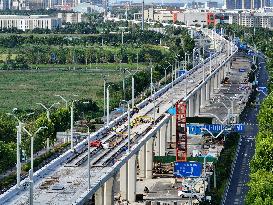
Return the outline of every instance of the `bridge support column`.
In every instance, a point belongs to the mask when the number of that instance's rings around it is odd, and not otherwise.
[[[159,152],[159,156],[165,156],[166,152],[166,145],[167,129],[167,124],[164,124],[160,129],[160,145]]]
[[[221,86],[221,84],[223,77],[223,67],[219,72],[219,86]]]
[[[210,81],[210,97],[213,95],[214,91],[214,80],[215,80],[213,75]]]
[[[189,99],[188,108],[189,106],[188,111],[189,114],[188,115],[189,117],[193,117],[194,113],[194,97],[190,97]]]
[[[210,80],[208,80],[206,84],[206,89],[205,87],[206,91],[206,94],[205,99],[206,97],[206,102],[208,102],[210,98]]]
[[[170,126],[171,124],[170,128],[171,136],[170,134],[171,138],[171,142],[176,142],[176,116],[175,115],[171,117],[171,119]]]
[[[138,158],[139,168],[139,177],[141,178],[145,178],[146,176],[146,146],[142,146],[142,147],[139,152]]]
[[[96,191],[95,196],[95,205],[103,205],[104,203],[104,185],[102,186]]]
[[[194,116],[198,116],[200,113],[200,93],[201,95],[200,90],[198,90],[196,94],[195,107],[195,111]]]
[[[170,125],[171,127],[170,122],[172,120],[169,120],[166,125],[166,142],[171,142],[171,136]],[[171,117],[169,118],[171,119]]]
[[[127,163],[123,165],[120,170],[120,179],[119,177],[120,183],[120,192],[121,198],[122,200],[126,200],[127,202],[128,196],[128,163]]]
[[[206,99],[206,85],[205,85],[201,87],[201,91],[200,96],[201,100],[200,98],[200,108],[201,108],[205,107]]]
[[[104,185],[104,205],[112,205],[114,204],[114,200],[113,185],[114,178],[113,177],[109,179],[108,180]]]
[[[136,198],[136,169],[137,171],[136,162],[136,155],[133,155],[128,161],[128,192],[128,200],[131,204],[131,202],[135,202]]]
[[[217,76],[217,74],[215,74],[213,78],[214,79],[213,82],[213,91],[216,91],[218,83]]]
[[[146,174],[145,174],[147,179],[152,179],[153,175],[153,138],[152,138],[147,141],[145,147],[146,145]]]
[[[161,134],[160,130],[158,131],[157,131],[154,141],[154,148],[155,156],[160,156],[160,149],[161,143],[160,142]]]
[[[215,78],[216,84],[215,88],[218,89],[219,89],[219,73],[220,72],[216,73]]]

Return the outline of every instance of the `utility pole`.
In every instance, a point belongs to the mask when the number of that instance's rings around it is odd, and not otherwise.
[[[122,42],[121,42],[123,46],[124,42],[124,34],[122,29],[121,34],[121,38]]]
[[[131,135],[130,131],[131,133],[130,126],[130,105],[127,101],[127,106],[128,120],[128,153],[130,153],[130,133]]]
[[[88,130],[87,135],[88,133],[88,188],[90,191],[91,185],[90,170],[90,129],[88,125],[86,125],[86,126]]]
[[[150,72],[150,82],[151,80],[150,85],[150,89],[151,95],[152,97],[153,91],[153,69],[151,65]]]
[[[21,142],[22,133],[23,125],[22,121],[13,113],[5,113],[9,116],[12,116],[17,120],[18,124],[18,126],[16,126],[17,132],[17,137],[16,148],[16,152],[17,160],[16,165],[17,173],[16,171],[17,178],[17,182],[16,184],[18,188],[20,187],[20,183],[21,177],[20,178],[21,172],[21,154],[20,150]],[[34,113],[30,113],[26,115],[28,116]],[[13,111],[17,110],[17,108],[14,108]]]
[[[107,0],[104,0],[104,23],[106,21],[107,17],[107,2],[108,4]]]
[[[71,128],[70,132],[71,130],[70,134],[70,138],[71,142],[70,141],[71,145],[71,151],[73,148],[73,132],[74,126],[73,128],[74,118],[74,112],[73,114],[74,110],[74,107],[73,109],[74,105],[74,101],[72,101],[71,108]]]
[[[132,76],[131,80],[132,78],[132,108],[134,108],[134,100],[135,96],[134,95],[135,91],[134,84],[134,77]]]
[[[109,122],[110,120],[109,117],[110,119],[109,114],[109,100],[110,102],[109,95],[109,86],[111,85],[108,85],[107,90],[107,118],[106,123],[107,121],[106,125],[109,126]]]
[[[47,129],[47,127],[43,126],[41,127],[39,127],[32,135],[24,126],[23,129],[31,138],[31,169],[29,171],[29,182],[30,186],[29,195],[29,204],[32,205],[33,205],[33,192],[34,184],[33,180],[34,164],[34,159],[33,154],[34,156],[34,138],[38,132],[39,132],[43,129]]]
[[[22,126],[22,122],[20,121],[18,121],[19,125],[18,123],[17,130],[17,162],[16,166],[17,170],[17,186],[19,189],[20,185],[20,182],[21,166],[20,153],[21,155],[20,150],[21,140]]]
[[[143,31],[144,29],[144,0],[142,2],[142,22],[141,27]]]

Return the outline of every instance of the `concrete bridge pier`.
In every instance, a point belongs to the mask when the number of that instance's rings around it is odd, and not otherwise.
[[[170,127],[171,127],[170,123],[170,119],[166,124],[166,143],[169,142],[171,142],[171,137],[172,139],[171,133],[172,135],[171,131]],[[171,120],[171,117],[170,118]]]
[[[205,97],[206,101],[207,104],[210,98],[210,84],[211,80],[208,80],[205,86],[206,93]]]
[[[195,107],[194,116],[198,116],[200,113],[200,100],[201,96],[200,98],[201,92],[201,90],[198,90],[196,94],[195,103]]]
[[[153,138],[150,138],[146,143],[145,153],[146,157],[145,164],[145,175],[146,179],[152,179],[153,175]]]
[[[214,76],[214,91],[215,91],[219,88],[218,85],[218,74],[217,72]]]
[[[160,129],[160,136],[159,143],[160,141],[159,145],[160,144],[159,152],[159,156],[165,156],[166,154],[166,148],[167,136],[167,132],[168,124],[164,124]]]
[[[170,131],[171,141],[169,142],[176,142],[176,116],[172,116],[170,119]]]
[[[154,150],[155,156],[160,156],[160,145],[161,147],[160,142],[161,134],[160,129],[159,132],[158,130],[154,139]]]
[[[109,179],[96,191],[95,196],[95,204],[98,205],[113,205],[114,203],[114,198],[113,187],[114,179],[113,177]]]
[[[190,97],[188,101],[188,117],[193,117],[194,115],[194,105],[195,107],[194,102],[194,97]]]
[[[128,161],[128,193],[128,199],[129,203],[137,201],[136,200],[136,182],[137,172],[136,159],[136,155],[133,155]]]
[[[136,163],[136,155],[133,155],[128,161],[120,170],[120,191],[121,199],[127,201],[131,202],[135,202],[136,196],[136,179],[137,171],[136,173],[137,168]],[[111,204],[104,204],[107,205],[113,205]]]
[[[214,93],[214,85],[215,81],[214,83],[215,80],[213,75],[210,81],[210,99]]]
[[[120,170],[120,178],[119,176],[120,184],[120,190],[121,200],[126,200],[127,202],[128,198],[128,162],[122,166]]]
[[[225,65],[224,66],[220,71],[220,83],[219,81],[220,85],[223,79],[224,79]]]
[[[96,191],[95,196],[95,205],[103,205],[104,203],[104,185],[102,186]]]
[[[205,107],[206,103],[206,85],[202,86],[200,93],[200,108],[201,108]]]
[[[164,124],[158,131],[154,140],[154,150],[155,156],[165,156],[166,148],[167,136],[167,132],[168,124]]]
[[[139,178],[146,178],[146,146],[142,146],[142,147],[139,152],[138,157],[139,173]]]
[[[112,176],[104,185],[104,205],[112,205],[114,204],[114,200],[113,185],[114,179]]]

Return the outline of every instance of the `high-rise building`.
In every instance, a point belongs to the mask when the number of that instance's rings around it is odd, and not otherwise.
[[[237,5],[237,4],[236,0],[225,0],[224,3],[224,7],[227,9],[236,9]]]
[[[265,7],[269,7],[270,5],[270,0],[225,0],[224,5],[226,9],[257,9]]]

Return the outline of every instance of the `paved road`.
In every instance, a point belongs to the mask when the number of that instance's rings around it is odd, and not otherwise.
[[[243,115],[241,123],[245,123],[247,124],[245,133],[242,137],[241,145],[239,150],[238,157],[234,169],[234,171],[224,205],[234,205],[238,204],[239,205],[244,204],[244,200],[248,189],[247,184],[250,178],[249,179],[250,170],[249,163],[252,157],[255,152],[255,142],[254,140],[258,130],[257,121],[256,117],[259,111],[259,104],[265,96],[261,92],[257,97],[257,101],[258,105],[250,107]],[[259,82],[259,86],[266,86],[267,78],[268,75],[266,70],[264,64],[261,64],[261,68],[257,74],[257,79]]]

